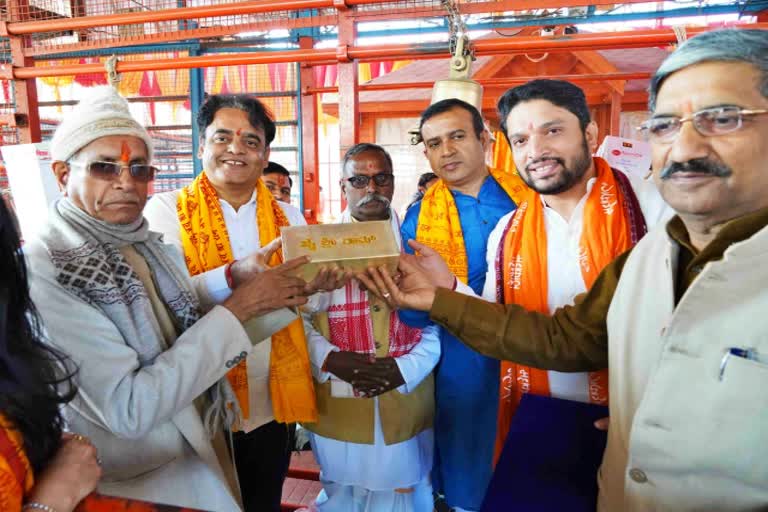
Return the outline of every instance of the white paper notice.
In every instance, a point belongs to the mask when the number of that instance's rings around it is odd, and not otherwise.
[[[628,174],[634,175],[640,178],[644,178],[648,173],[651,163],[651,148],[649,143],[642,141],[611,136],[606,136],[603,142],[597,152],[597,156],[601,157],[607,161],[611,167],[621,170]]]

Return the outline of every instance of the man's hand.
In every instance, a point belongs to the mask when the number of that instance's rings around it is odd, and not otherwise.
[[[347,271],[333,267],[322,267],[311,283],[307,284],[303,293],[308,296],[320,292],[328,292],[345,286],[349,281],[353,274]]]
[[[367,273],[359,273],[355,276],[368,290],[387,302],[392,309],[400,308],[427,311],[431,309],[437,287],[421,268],[416,260],[420,257],[401,253],[398,267],[399,273],[398,283],[390,276],[385,267],[375,268],[369,268]]]
[[[271,312],[284,307],[291,307],[305,304],[308,300],[304,295],[306,282],[295,275],[300,267],[309,261],[309,257],[303,256],[288,261],[280,265],[255,274],[255,276],[236,287],[232,294],[222,305],[230,310],[243,323],[251,318]]]
[[[431,280],[434,286],[452,289],[456,278],[450,270],[448,266],[439,253],[430,247],[411,239],[406,243],[417,253],[418,257],[412,260]]]
[[[327,372],[331,373],[340,379],[346,382],[351,383],[362,369],[367,365],[371,365],[371,359],[369,355],[348,351],[335,351],[329,353],[325,362],[324,367]]]
[[[404,379],[394,358],[390,357],[372,359],[369,355],[346,351],[330,352],[325,363],[325,370],[331,373],[340,379],[349,383],[367,399],[379,395],[404,384]]]
[[[396,362],[393,357],[386,357],[382,358],[378,358],[366,368],[366,371],[358,373],[357,376],[351,383],[354,389],[365,397],[370,398],[377,396],[397,388],[405,383],[404,379]]]
[[[268,244],[258,250],[247,257],[232,264],[230,269],[234,286],[236,288],[242,284],[256,276],[256,275],[269,269],[269,263],[272,257],[282,246],[282,240],[278,237]]]

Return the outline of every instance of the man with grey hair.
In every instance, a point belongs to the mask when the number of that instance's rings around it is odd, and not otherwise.
[[[677,214],[665,225],[651,231],[633,248],[604,269],[591,290],[570,307],[559,309],[550,316],[528,312],[519,306],[491,304],[434,286],[435,273],[424,274],[417,258],[401,258],[401,281],[396,285],[387,275],[377,272],[360,278],[399,306],[430,311],[430,317],[475,350],[490,356],[557,371],[587,371],[609,366],[611,424],[600,477],[600,511],[716,510],[721,511],[763,510],[768,504],[768,459],[764,456],[765,432],[768,427],[768,323],[759,320],[768,308],[766,253],[768,245],[768,31],[728,29],[704,33],[682,44],[662,65],[651,82],[652,117],[643,125],[652,143],[654,178],[662,195]]]

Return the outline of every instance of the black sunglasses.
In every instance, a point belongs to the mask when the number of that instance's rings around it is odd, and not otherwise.
[[[361,175],[354,175],[346,180],[355,188],[361,189],[367,187],[372,178],[376,185],[382,187],[391,185],[394,180],[394,175],[390,173],[381,173],[373,176]]]
[[[134,164],[126,165],[120,162],[92,161],[86,164],[74,161],[76,162],[69,162],[68,165],[75,165],[83,168],[93,177],[105,180],[112,180],[120,176],[123,168],[128,168],[130,174],[136,181],[143,182],[149,182],[153,180],[158,169],[150,164]]]

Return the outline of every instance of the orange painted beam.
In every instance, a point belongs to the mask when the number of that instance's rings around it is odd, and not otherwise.
[[[348,12],[340,12],[338,29],[339,37],[339,45],[337,52],[339,56],[338,75],[338,106],[340,161],[342,161],[346,152],[360,141],[360,108],[358,87],[359,83],[359,67],[357,62],[348,56],[346,49],[356,44],[357,30],[357,24]],[[341,195],[341,208],[346,210],[346,195]]]
[[[428,95],[421,99],[417,99],[394,101],[364,101],[360,103],[360,110],[363,121],[367,115],[374,115],[378,117],[417,117],[429,104],[430,99]],[[646,91],[631,91],[622,96],[622,111],[646,111],[648,96]],[[496,103],[498,99],[498,95],[485,94],[483,99],[482,114],[490,121],[497,119]],[[587,89],[586,94],[587,103],[592,107],[609,108],[611,99],[610,94],[602,93],[592,93]],[[334,116],[338,116],[338,103],[324,103],[322,107],[323,112]],[[603,121],[607,129],[608,123],[608,117]]]
[[[120,47],[141,44],[157,44],[167,42],[176,42],[180,40],[199,39],[207,39],[230,35],[240,32],[266,31],[274,29],[289,29],[304,28],[325,25],[336,25],[338,17],[334,15],[330,15],[252,22],[221,26],[210,26],[193,29],[167,31],[113,39],[97,39],[85,40],[73,43],[61,43],[31,46],[24,49],[25,55],[35,57],[71,52]]]
[[[338,3],[333,0],[256,0],[252,1],[190,7],[164,9],[131,13],[111,14],[43,20],[19,21],[8,22],[6,26],[9,35],[29,35],[37,33],[76,30],[107,26],[136,24],[191,19],[285,11],[331,8],[338,7]],[[498,2],[483,2],[463,4],[461,8],[462,14],[494,12],[592,5],[611,5],[616,0],[503,0]],[[396,8],[384,11],[361,11],[352,16],[361,18],[369,16],[384,20],[383,15],[399,14]],[[343,4],[347,6],[356,6],[374,4],[384,5],[399,2],[376,0],[344,0]],[[422,9],[411,7],[406,12],[421,12],[434,15],[445,16],[444,9],[429,6]],[[648,0],[623,0],[623,3],[640,3]]]
[[[498,1],[461,3],[460,10],[462,15],[472,14],[495,13],[536,9],[575,7],[594,5],[616,5],[616,0],[501,0]],[[381,21],[393,19],[406,19],[430,17],[434,16],[443,17],[447,14],[443,6],[424,5],[416,4],[407,8],[394,8],[383,11],[375,10],[356,10],[353,15],[357,21]],[[648,0],[622,0],[620,4],[647,3]],[[357,0],[347,0],[348,4],[353,5]]]
[[[319,16],[287,18],[224,25],[208,26],[192,29],[168,31],[114,39],[85,39],[72,43],[36,45],[24,49],[25,55],[35,57],[67,52],[84,51],[138,44],[155,44],[183,39],[208,38],[229,35],[239,32],[279,29],[292,29],[339,24],[336,13]],[[346,12],[357,21],[380,21],[392,19],[403,19],[441,17],[445,15],[444,8],[435,5],[424,8],[414,8],[377,10],[352,10]],[[461,6],[464,14],[478,13],[497,13],[502,8],[510,10],[522,10],[527,6],[519,0],[503,0],[499,2],[475,2]],[[270,4],[261,0],[238,3],[239,9],[236,14],[247,14],[249,8],[269,13],[270,5],[274,6],[274,0]],[[189,19],[189,8],[152,11],[154,17],[178,19]],[[123,24],[135,23],[144,13],[127,13],[120,16],[119,22]],[[38,26],[29,27],[20,22],[10,22],[11,31],[28,31]],[[569,4],[604,4],[607,0],[567,0]],[[557,7],[561,0],[536,0],[536,5]],[[97,16],[90,17],[76,16],[66,20],[76,20],[78,24],[91,23],[83,20],[100,20]],[[215,6],[219,13],[226,12],[227,7]],[[61,20],[44,21],[38,20],[33,23],[46,23],[53,21],[58,24]],[[362,0],[367,3],[388,3],[371,0]],[[646,0],[630,0],[624,3],[633,3]],[[78,33],[85,34],[88,29],[79,29]],[[67,31],[74,24],[67,21]],[[211,6],[203,6],[196,9],[206,10]],[[354,5],[358,0],[351,0],[350,5]]]
[[[419,44],[382,45],[367,47],[346,47],[339,49],[313,49],[276,51],[241,54],[222,54],[137,61],[120,61],[117,66],[117,72],[131,72],[153,70],[198,68],[205,67],[286,62],[325,63],[345,61],[390,60],[401,58],[416,60],[427,58],[439,58],[448,56],[447,44]],[[673,29],[665,28],[652,30],[546,37],[525,37],[481,39],[473,43],[477,56],[516,53],[556,52],[662,46],[677,42]],[[97,73],[105,71],[100,64],[87,64],[12,68],[8,64],[0,66],[0,75],[23,79],[50,76],[64,76],[85,73]],[[737,24],[737,27],[768,29],[768,23]],[[705,27],[687,28],[687,33],[691,36],[710,29]]]
[[[41,132],[36,84],[36,80],[14,77],[13,81],[15,121],[20,143],[25,144],[41,142]],[[24,38],[17,36],[9,36],[8,40],[11,57],[11,62],[28,67],[34,66],[33,58],[23,56],[23,50],[25,43]],[[30,7],[29,0],[8,0],[7,7],[9,12],[16,12],[23,17],[28,16]]]
[[[333,0],[256,0],[250,1],[168,9],[130,13],[111,14],[87,16],[78,18],[65,18],[19,22],[9,22],[6,27],[9,34],[14,35],[28,35],[41,32],[52,32],[84,29],[108,26],[136,24],[202,18],[265,13],[272,12],[313,9],[333,8]],[[367,1],[373,4],[373,0],[357,0],[363,2]]]
[[[206,67],[293,62],[312,63],[335,63],[337,59],[336,49],[308,49],[242,54],[217,54],[189,57],[182,57],[136,61],[120,61],[117,65],[118,73],[156,70],[203,68]],[[69,65],[38,67],[25,67],[13,69],[13,76],[19,78],[33,78],[49,76],[65,76],[89,73],[98,73],[105,72],[104,66],[100,64],[74,64]],[[10,71],[10,65],[4,64],[0,66],[0,75]]]

